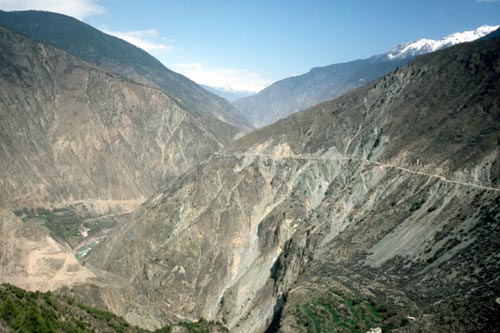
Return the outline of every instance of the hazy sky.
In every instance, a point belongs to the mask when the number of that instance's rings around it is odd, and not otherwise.
[[[161,1],[93,0],[0,0],[0,8],[5,10],[24,9],[44,9],[74,16],[106,32],[116,35],[145,49],[163,62],[167,67],[184,74],[200,83],[215,86],[227,86],[235,89],[256,91],[281,78],[304,73],[313,67],[348,61],[385,52],[400,43],[422,38],[437,39],[454,32],[472,30],[484,24],[500,25],[500,0],[279,0],[165,0]]]

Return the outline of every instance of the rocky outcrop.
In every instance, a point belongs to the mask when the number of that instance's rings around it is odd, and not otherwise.
[[[128,279],[131,285],[97,291],[111,309],[133,322],[149,327],[157,327],[168,321],[202,317],[221,320],[234,332],[306,332],[310,326],[332,328],[338,321],[323,297],[335,294],[343,309],[352,307],[348,315],[358,317],[350,295],[355,295],[358,303],[372,310],[375,326],[394,325],[402,332],[476,331],[495,327],[497,249],[500,190],[500,160],[498,148],[500,137],[500,105],[499,100],[500,38],[453,47],[421,58],[370,85],[249,134],[169,184],[150,199],[91,253],[87,264]],[[381,317],[366,299],[373,299],[396,308]],[[345,325],[356,325],[351,319]]]
[[[5,28],[0,28],[0,120],[0,206],[17,210],[24,207],[84,205],[102,213],[109,211],[125,211],[135,208],[170,179],[183,173],[192,166],[232,140],[235,132],[226,125],[208,116],[197,115],[185,110],[159,89],[144,86],[84,62],[65,52],[37,42]]]

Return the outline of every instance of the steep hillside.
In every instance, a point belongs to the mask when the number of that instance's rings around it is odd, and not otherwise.
[[[270,124],[291,114],[305,109],[321,102],[330,100],[354,89],[367,84],[398,68],[407,63],[415,56],[431,52],[460,43],[472,41],[484,36],[498,28],[498,26],[482,26],[475,30],[452,34],[440,40],[423,39],[399,45],[385,54],[374,56],[366,59],[314,68],[309,73],[284,79],[273,84],[255,95],[232,102],[244,116],[256,127],[262,127]]]
[[[209,115],[246,132],[254,128],[243,118],[238,116],[232,105],[225,100],[201,88],[198,84],[179,74],[168,69],[157,60],[146,52],[118,38],[106,34],[82,22],[67,16],[50,12],[32,11],[8,12],[0,11],[0,23],[22,33],[66,51],[88,62],[120,74],[140,83],[151,86],[159,87],[186,109],[193,111],[201,115]]]
[[[91,206],[91,210],[105,212],[109,209],[130,210],[156,191],[168,180],[180,174],[232,140],[235,133],[233,128],[208,116],[196,115],[186,111],[159,89],[144,86],[84,62],[65,52],[37,42],[0,26],[0,179],[0,207],[14,209],[82,204]]]
[[[0,286],[0,328],[2,332],[45,333],[91,333],[110,332],[123,333],[147,333],[148,331],[132,326],[122,319],[111,313],[78,303],[72,298],[63,294],[58,294],[34,292],[27,292],[14,286],[5,284]],[[228,331],[219,323],[200,320],[196,322],[183,322],[173,326],[165,326],[154,333],[167,333],[171,332],[182,333],[220,333]]]
[[[131,322],[150,327],[185,318],[218,318],[233,332],[306,332],[337,331],[364,332],[376,326],[399,332],[498,332],[498,258],[500,206],[500,99],[500,42],[498,38],[458,46],[421,57],[378,81],[335,100],[297,114],[246,136],[165,187],[91,252],[87,264],[129,279],[130,286],[94,289],[93,297],[100,296],[105,305]],[[89,288],[77,289],[75,294],[89,297]]]
[[[294,113],[305,109],[324,101],[330,100],[379,78],[411,60],[407,58],[402,60],[392,60],[379,56],[375,56],[367,59],[314,68],[308,73],[278,81],[254,95],[237,100],[233,103],[242,115],[248,119],[257,128],[263,127],[273,123]]]

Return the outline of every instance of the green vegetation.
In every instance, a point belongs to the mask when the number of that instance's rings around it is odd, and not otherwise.
[[[337,292],[331,292],[318,299],[313,300],[296,308],[296,314],[298,317],[298,323],[308,328],[307,332],[318,333],[322,332],[355,333],[363,333],[369,330],[370,328],[381,327],[384,332],[389,332],[394,329],[406,324],[404,315],[400,312],[396,306],[388,304],[378,304],[373,299],[353,295],[345,296]]]
[[[115,227],[117,224],[114,220],[103,219],[105,220],[101,220],[91,223],[86,221],[83,225],[84,227],[89,229],[88,234],[90,236],[92,236],[103,230],[107,229],[111,229]]]
[[[320,321],[313,310],[306,305],[303,305],[303,309],[304,311],[311,320],[313,325],[313,332],[315,333],[319,333],[321,325],[320,326]]]
[[[86,221],[86,218],[71,209],[66,209],[62,208],[51,210],[41,207],[36,208],[24,208],[14,212],[17,216],[21,217],[23,222],[31,223],[32,222],[42,222],[49,230],[52,237],[69,243],[70,245],[75,246],[83,240],[83,236],[81,234],[81,230],[85,228],[87,231],[89,237],[93,236],[106,229],[110,229],[116,226],[116,221],[109,219],[97,219],[90,222]]]
[[[202,318],[197,322],[182,322],[176,325],[183,327],[187,329],[188,333],[199,333],[220,332],[229,332],[227,328],[224,327],[221,323],[213,321],[208,321]],[[160,333],[158,330],[154,333]],[[165,331],[166,332],[171,332],[170,331]],[[164,331],[160,331],[163,333]]]
[[[67,240],[73,237],[79,237],[79,230],[84,220],[74,212],[70,210],[62,209],[52,211],[41,207],[38,208],[25,208],[14,212],[16,215],[21,216],[24,222],[30,222],[41,221],[47,226],[54,238]]]
[[[145,332],[145,331],[132,327],[121,318],[110,313],[81,305],[77,305],[79,309],[72,305],[75,302],[66,298],[53,296],[51,293],[29,292],[11,285],[4,285],[0,287],[0,323],[7,327],[10,327],[14,332],[25,333],[65,332],[72,333],[95,332]]]
[[[79,237],[80,235],[79,229],[83,223],[83,219],[73,212],[71,211],[57,214],[51,214],[46,217],[46,222],[45,224],[49,229],[54,238],[66,240]]]
[[[421,199],[417,201],[412,204],[410,208],[410,212],[413,212],[421,208],[425,202],[425,199]]]
[[[56,296],[49,293],[29,292],[11,285],[1,285],[0,290],[0,328],[7,328],[16,333],[96,333],[100,332],[133,333],[146,333],[151,332],[128,324],[124,319],[108,312],[81,304],[77,304],[74,299],[66,296]],[[177,325],[186,328],[189,333],[229,332],[221,323],[201,319],[197,322],[183,322]],[[171,333],[171,327],[167,326],[153,332],[156,333]]]

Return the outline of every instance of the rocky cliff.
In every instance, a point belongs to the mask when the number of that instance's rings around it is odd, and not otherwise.
[[[500,206],[500,99],[500,38],[461,45],[421,57],[377,81],[335,100],[294,115],[246,136],[175,180],[150,199],[91,253],[86,266],[101,269],[128,279],[129,285],[91,290],[110,308],[130,321],[150,328],[185,318],[218,318],[234,332],[313,332],[343,330],[365,332],[376,326],[401,332],[498,331],[498,258]],[[89,289],[82,288],[76,295],[89,295]]]
[[[195,114],[184,109],[159,89],[141,85],[118,75],[91,65],[65,52],[35,41],[6,28],[0,27],[0,170],[0,207],[14,209],[39,206],[62,206],[81,203],[101,212],[108,210],[130,210],[156,191],[168,180],[183,173],[193,165],[231,141],[237,131],[233,127],[206,115]]]

